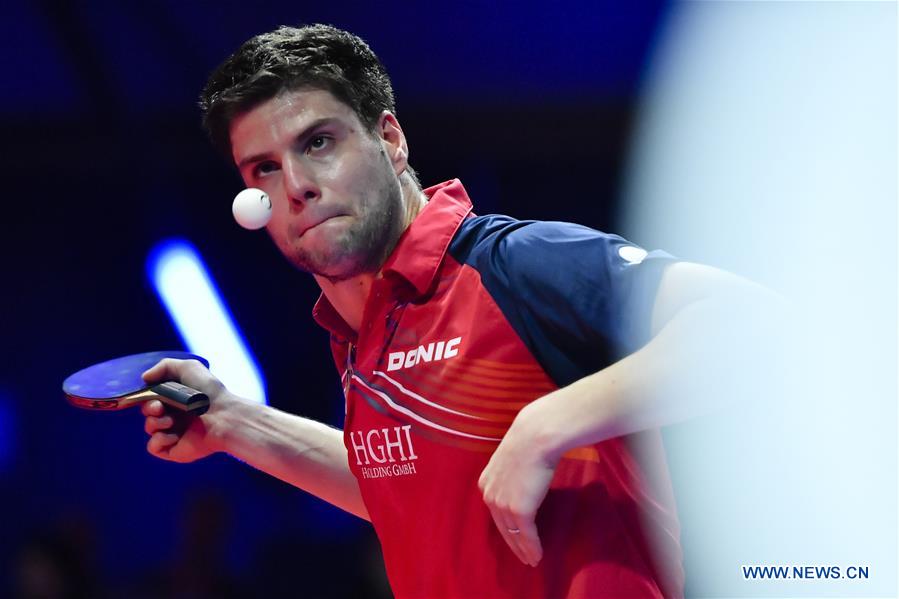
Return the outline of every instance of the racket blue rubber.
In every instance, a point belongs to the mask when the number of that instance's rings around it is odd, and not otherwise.
[[[205,394],[175,381],[149,385],[141,379],[141,374],[164,358],[195,359],[208,368],[208,361],[201,357],[184,351],[156,351],[121,357],[95,364],[71,375],[63,383],[63,391],[71,404],[81,408],[96,410],[118,410],[133,406],[152,399],[157,399],[180,411],[196,415],[204,414],[209,408],[209,399]]]

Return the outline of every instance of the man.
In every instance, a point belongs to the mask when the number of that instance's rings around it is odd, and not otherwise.
[[[201,100],[212,141],[234,161],[246,185],[267,192],[274,210],[266,231],[289,262],[313,275],[323,291],[313,315],[331,334],[331,347],[347,394],[344,432],[233,396],[197,362],[165,360],[144,374],[148,381],[175,379],[209,394],[212,408],[200,418],[179,424],[157,401],[144,405],[150,454],[185,463],[221,450],[373,523],[381,542],[389,578],[396,597],[556,597],[681,596],[684,590],[678,525],[657,427],[692,413],[693,379],[685,373],[710,350],[696,332],[718,328],[727,299],[746,286],[734,276],[639,249],[620,238],[574,225],[517,221],[503,216],[477,217],[459,180],[422,190],[409,163],[409,148],[396,116],[390,82],[379,61],[361,39],[331,27],[320,26],[285,28],[250,39],[211,76]]]

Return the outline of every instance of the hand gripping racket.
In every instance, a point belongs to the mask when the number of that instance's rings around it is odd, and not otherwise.
[[[70,375],[63,383],[63,390],[69,402],[78,407],[95,410],[120,410],[155,398],[178,410],[196,415],[205,414],[209,405],[209,398],[203,393],[174,381],[150,385],[143,381],[141,374],[164,358],[195,359],[208,368],[208,361],[196,355],[179,351],[158,351],[125,356],[96,364]]]

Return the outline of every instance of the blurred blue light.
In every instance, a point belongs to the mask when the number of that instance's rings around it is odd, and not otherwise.
[[[209,359],[211,370],[233,393],[260,403],[266,403],[264,384],[258,367],[229,313],[195,248],[184,240],[170,240],[157,245],[151,253],[148,262],[148,275],[182,338],[190,351]]]
[[[12,464],[14,460],[15,448],[15,433],[16,427],[14,423],[15,415],[13,412],[12,405],[5,393],[0,390],[0,473],[5,472]]]

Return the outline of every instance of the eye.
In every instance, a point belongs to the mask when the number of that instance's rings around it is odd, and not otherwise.
[[[308,152],[315,152],[320,151],[327,147],[332,138],[324,135],[316,135],[310,138],[306,148]]]
[[[253,176],[258,177],[264,176],[273,172],[277,170],[277,164],[271,161],[263,161],[254,166],[253,171]]]

